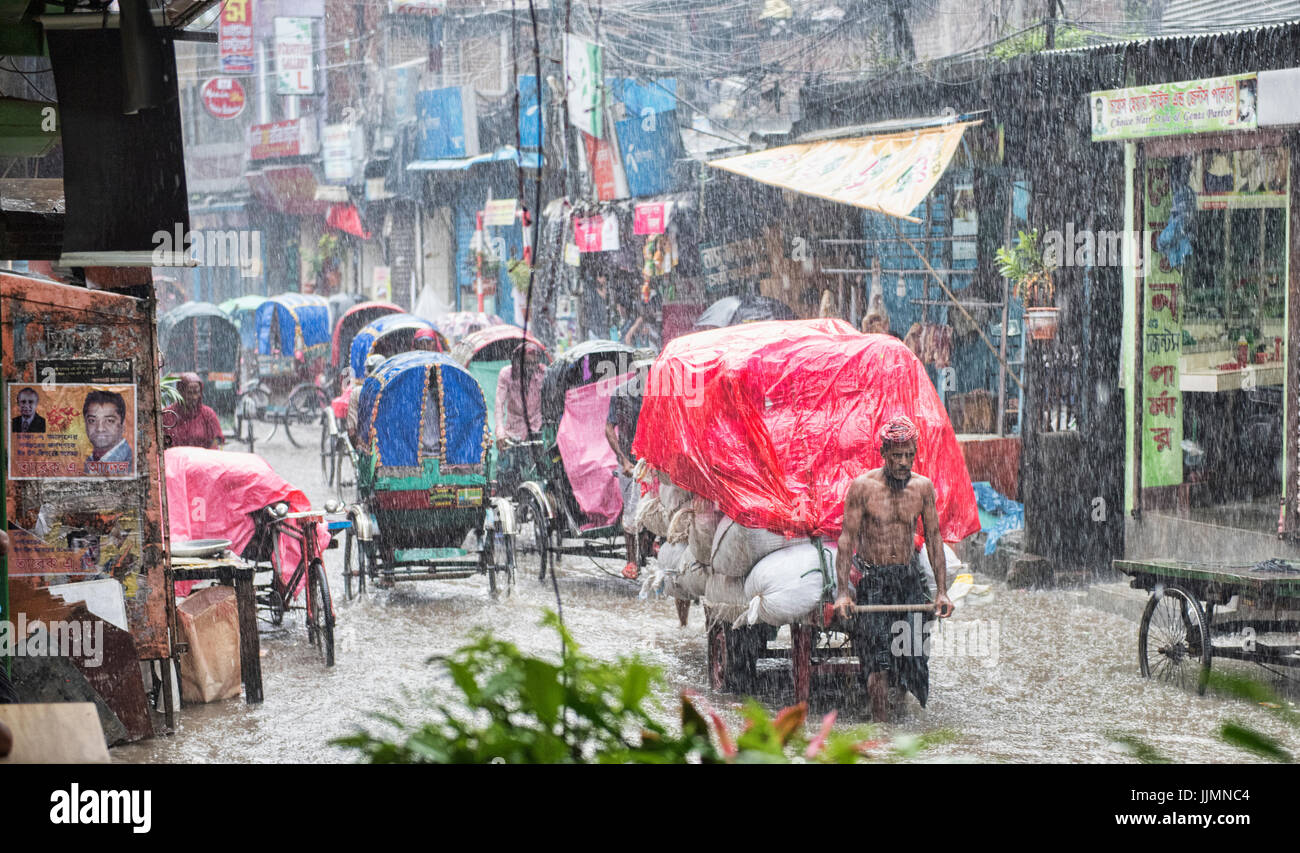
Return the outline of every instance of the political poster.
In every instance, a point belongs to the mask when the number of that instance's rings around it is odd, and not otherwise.
[[[8,442],[8,476],[12,479],[62,479],[79,480],[134,479],[137,475],[135,452],[137,445],[136,386],[123,384],[97,384],[11,383],[7,388],[9,425]]]

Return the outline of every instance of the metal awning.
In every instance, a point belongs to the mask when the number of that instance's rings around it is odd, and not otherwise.
[[[492,152],[468,158],[454,159],[418,160],[408,163],[406,167],[407,171],[462,171],[481,163],[508,161],[513,161],[527,169],[537,170],[541,168],[542,157],[538,152],[526,151],[521,154],[512,146],[503,146]]]
[[[882,213],[914,222],[921,221],[910,214],[938,182],[960,143],[965,129],[980,122],[958,122],[945,125],[894,133],[793,144],[766,151],[715,160],[708,164],[773,186]]]

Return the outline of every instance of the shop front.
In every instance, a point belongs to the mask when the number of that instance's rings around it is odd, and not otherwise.
[[[1123,380],[1126,399],[1126,556],[1200,561],[1250,562],[1300,554],[1296,544],[1296,371],[1289,369],[1297,333],[1293,312],[1298,273],[1291,261],[1295,199],[1291,177],[1297,142],[1294,130],[1261,114],[1261,106],[1284,95],[1277,72],[1261,72],[1097,92],[1088,96],[1095,143],[1125,145],[1126,183],[1125,231],[1093,236],[1097,251],[1107,250],[1123,262],[1125,282]]]

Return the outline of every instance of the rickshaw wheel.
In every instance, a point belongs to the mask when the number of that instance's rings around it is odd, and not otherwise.
[[[321,560],[317,559],[312,561],[309,571],[308,588],[308,605],[307,622],[309,641],[318,646],[325,666],[332,667],[335,662],[334,629],[334,617],[327,579]]]
[[[537,552],[540,566],[539,581],[545,581],[548,564],[549,550],[549,533],[544,510],[537,498],[531,492],[521,491],[517,500],[519,508],[517,527],[522,531],[530,521],[532,525],[532,535],[523,537],[525,544],[532,547]]]
[[[724,627],[721,623],[717,623],[708,628],[708,672],[710,688],[715,692],[727,692],[727,680],[726,675],[728,663],[728,655],[727,640]]]
[[[497,576],[498,572],[505,574],[505,584],[504,597],[509,598],[513,594],[515,582],[515,560],[516,546],[514,534],[503,534],[501,553],[499,553],[495,543],[495,535],[497,528],[485,532],[485,554],[489,579],[489,591],[493,601],[501,599],[501,589]]]
[[[270,394],[261,387],[253,387],[239,396],[235,408],[235,426],[236,440],[246,444],[250,453],[254,451],[255,441],[264,440],[270,435],[259,437],[255,431],[256,424],[264,422],[267,409],[270,405]]]
[[[348,531],[345,535],[343,573],[346,599],[351,600],[365,591],[366,559],[364,545],[361,540]],[[356,577],[355,594],[353,582],[354,547],[355,549]]]
[[[734,629],[719,621],[710,627],[708,635],[708,659],[710,688],[716,692],[740,693],[752,690],[756,675],[757,657],[754,646],[758,634],[751,629]]]
[[[293,446],[299,448],[304,446],[293,436],[292,425],[296,424],[301,426],[313,423],[319,420],[328,406],[329,401],[324,391],[314,384],[304,383],[295,387],[291,392],[287,401],[284,427],[286,435]]]
[[[1147,603],[1141,622],[1138,647],[1140,668],[1142,676],[1185,687],[1195,686],[1197,693],[1204,695],[1211,665],[1212,649],[1206,616],[1198,599],[1180,587],[1166,585],[1153,592]]]

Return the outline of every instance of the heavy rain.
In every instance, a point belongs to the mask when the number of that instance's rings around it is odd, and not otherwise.
[[[46,5],[0,0],[0,296],[6,406],[4,551],[0,574],[0,762],[89,764],[958,762],[963,763],[1268,763],[1300,756],[1300,381],[1292,357],[1300,139],[1300,5],[1144,0],[954,3],[943,0],[123,0]]]

